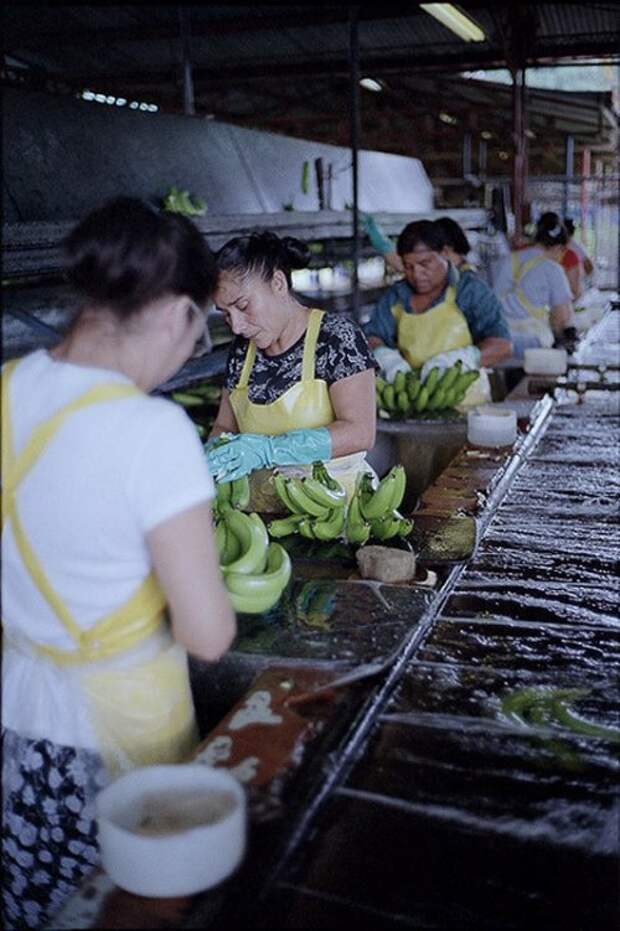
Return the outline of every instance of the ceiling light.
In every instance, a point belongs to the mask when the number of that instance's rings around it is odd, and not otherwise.
[[[360,85],[369,91],[378,92],[382,91],[383,85],[378,81],[374,79],[369,77],[364,78],[360,79]]]
[[[85,100],[91,101],[95,99],[95,95],[92,91],[86,90],[82,93],[82,98]]]
[[[493,135],[491,132],[487,131],[482,131],[481,133],[481,137],[486,140],[487,140],[491,139]]]
[[[106,97],[106,103],[110,105],[114,104],[116,100],[115,96],[110,95]]]
[[[498,151],[498,156],[500,160],[504,161],[508,160],[509,156],[509,153],[505,151]]]
[[[486,41],[486,35],[479,25],[471,18],[453,5],[448,3],[421,3],[420,7],[465,41],[481,42]]]
[[[96,94],[94,99],[98,102],[105,103],[106,101],[106,96],[102,94]]]
[[[140,104],[136,101],[132,101],[129,105],[130,109],[138,109],[139,105]]]
[[[123,106],[127,104],[127,100],[124,98],[117,98],[116,101],[116,105],[119,106]]]
[[[439,120],[447,124],[452,125],[456,125],[458,122],[457,118],[445,112],[439,112]]]

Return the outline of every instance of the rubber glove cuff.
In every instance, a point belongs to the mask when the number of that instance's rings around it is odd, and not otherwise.
[[[277,436],[246,433],[234,435],[230,441],[207,451],[207,464],[216,482],[226,482],[233,481],[258,469],[279,465],[306,464],[318,459],[326,460],[331,458],[331,436],[326,427],[294,430]]]
[[[378,346],[372,351],[382,370],[383,376],[387,382],[392,383],[398,371],[408,372],[411,368],[398,350],[396,349],[384,346]]]
[[[423,382],[432,369],[436,367],[442,370],[450,368],[458,362],[461,363],[462,371],[467,371],[478,369],[480,365],[481,353],[477,346],[472,345],[448,351],[433,356],[427,360],[421,368],[420,377]]]
[[[361,214],[362,225],[372,245],[379,253],[384,254],[395,252],[396,248],[394,244],[383,232],[377,224],[374,218],[371,214]]]

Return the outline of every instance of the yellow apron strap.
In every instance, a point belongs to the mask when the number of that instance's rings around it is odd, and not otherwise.
[[[522,280],[529,271],[539,266],[547,260],[545,256],[536,256],[522,264],[519,263],[518,257],[518,253],[512,253],[513,271],[513,277],[515,294],[533,319],[541,320],[546,316],[547,310],[546,306],[537,307],[527,297],[521,284]]]
[[[244,389],[248,387],[249,379],[255,359],[256,351],[256,344],[250,339],[239,381],[236,387],[239,389]]]
[[[75,412],[93,404],[141,394],[140,390],[134,386],[108,384],[97,386],[76,399],[34,430],[28,442],[10,466],[5,461],[6,471],[3,475],[3,499],[10,499],[18,485],[32,467],[67,418]],[[3,500],[3,521],[6,509]]]
[[[302,382],[312,381],[315,377],[315,357],[319,331],[325,311],[314,309],[310,313],[310,317],[307,328],[305,337],[302,366]]]
[[[2,476],[4,481],[8,470],[9,464],[12,460],[14,455],[12,429],[10,410],[10,395],[9,388],[10,378],[19,361],[20,360],[16,359],[9,362],[4,366],[2,371],[1,388],[1,408],[2,423],[1,427],[2,447]]]

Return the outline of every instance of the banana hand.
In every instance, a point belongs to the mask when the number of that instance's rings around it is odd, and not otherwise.
[[[330,508],[316,502],[310,495],[306,493],[305,480],[301,480],[293,478],[285,479],[286,491],[290,499],[297,509],[303,510],[308,515],[324,520],[328,518],[330,513]]]
[[[247,597],[254,596],[261,597],[269,593],[274,604],[278,599],[291,576],[291,561],[286,551],[279,543],[271,542],[268,547],[266,569],[261,573],[244,573],[228,572],[225,581],[229,592]]]
[[[234,561],[222,567],[225,577],[229,572],[240,573],[252,573],[263,572],[266,564],[269,540],[266,528],[259,515],[255,513],[248,515],[236,510],[228,510],[224,517],[229,529],[238,539],[240,543],[240,555]]]
[[[293,514],[285,518],[272,520],[267,527],[270,536],[277,539],[297,532],[299,523],[304,519],[302,515]]]
[[[362,545],[367,542],[370,535],[370,526],[363,517],[360,508],[359,496],[356,494],[352,499],[348,509],[346,527],[346,537],[348,542],[355,545]]]
[[[344,529],[346,517],[346,509],[343,507],[338,507],[331,512],[331,516],[326,521],[314,521],[312,528],[313,533],[318,540],[325,541],[333,540],[341,534]]]

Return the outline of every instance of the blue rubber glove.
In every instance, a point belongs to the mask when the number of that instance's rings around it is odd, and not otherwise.
[[[387,382],[392,383],[398,371],[407,372],[412,368],[406,361],[397,349],[390,348],[385,346],[379,346],[374,349],[373,353],[382,370],[382,375]]]
[[[440,353],[428,359],[423,365],[420,373],[420,377],[423,382],[433,368],[437,367],[442,370],[452,367],[456,362],[460,361],[463,372],[480,368],[480,350],[473,345]]]
[[[371,214],[362,214],[360,216],[362,226],[369,238],[372,246],[381,254],[396,252],[396,248],[394,244],[382,231]]]
[[[293,430],[279,435],[266,435],[246,433],[234,435],[230,441],[207,452],[207,463],[216,482],[233,481],[258,469],[281,465],[308,464],[316,460],[327,460],[331,458],[332,443],[330,434],[326,427]]]

